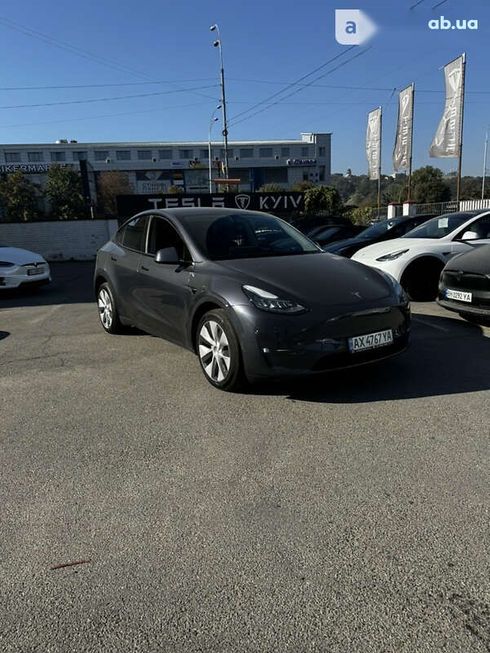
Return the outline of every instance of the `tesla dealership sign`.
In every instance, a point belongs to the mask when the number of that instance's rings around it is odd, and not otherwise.
[[[117,198],[118,211],[120,218],[126,218],[142,211],[154,209],[202,207],[231,208],[246,210],[289,212],[302,210],[304,206],[304,194],[300,192],[276,192],[268,193],[227,193],[205,194],[156,194],[152,195],[146,194],[122,195]]]
[[[26,174],[38,174],[47,173],[52,165],[56,165],[62,167],[74,167],[70,164],[60,163],[55,164],[45,163],[31,163],[29,164],[0,164],[0,173],[7,174],[17,172],[19,171]]]

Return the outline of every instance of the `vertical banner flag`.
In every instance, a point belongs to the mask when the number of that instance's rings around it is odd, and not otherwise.
[[[381,107],[380,107],[368,113],[368,119],[366,135],[366,154],[368,162],[368,171],[369,179],[374,180],[379,179],[380,172],[381,154]]]
[[[462,118],[464,95],[464,72],[465,56],[464,54],[446,65],[444,68],[446,95],[444,111],[429,150],[429,156],[436,158],[451,158],[458,157],[460,153]]]
[[[412,146],[413,114],[414,106],[414,85],[412,84],[401,91],[399,95],[398,118],[395,145],[393,153],[393,166],[395,171],[406,170],[410,167],[411,152]]]

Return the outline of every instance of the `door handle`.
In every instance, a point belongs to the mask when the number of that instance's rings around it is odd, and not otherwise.
[[[145,272],[150,270],[149,269],[149,268],[146,267],[142,265],[140,268],[140,270],[145,271]]]

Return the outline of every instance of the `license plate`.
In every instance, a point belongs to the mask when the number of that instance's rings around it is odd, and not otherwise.
[[[450,289],[446,289],[446,298],[464,302],[471,303],[472,301],[472,292],[467,292]]]
[[[28,276],[38,275],[43,273],[45,269],[41,268],[30,268],[32,269],[28,269],[27,272]]]
[[[356,352],[389,345],[393,343],[393,333],[391,329],[355,337],[349,339],[349,348],[351,352]]]

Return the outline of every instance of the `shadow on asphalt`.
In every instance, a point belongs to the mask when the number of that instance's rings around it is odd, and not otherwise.
[[[412,331],[412,344],[406,352],[391,360],[321,375],[252,386],[248,394],[285,396],[288,400],[341,404],[352,404],[426,397],[483,391],[490,389],[490,333],[486,338],[481,328],[458,319],[424,315],[415,315]]]
[[[35,288],[26,287],[8,291],[4,290],[0,291],[0,309],[7,308],[42,306],[60,304],[86,303],[95,301],[92,284],[95,262],[90,261],[86,262],[66,262],[50,263],[52,283],[48,285]]]
[[[0,340],[2,340],[6,338],[10,335],[10,333],[5,331],[0,331]]]

